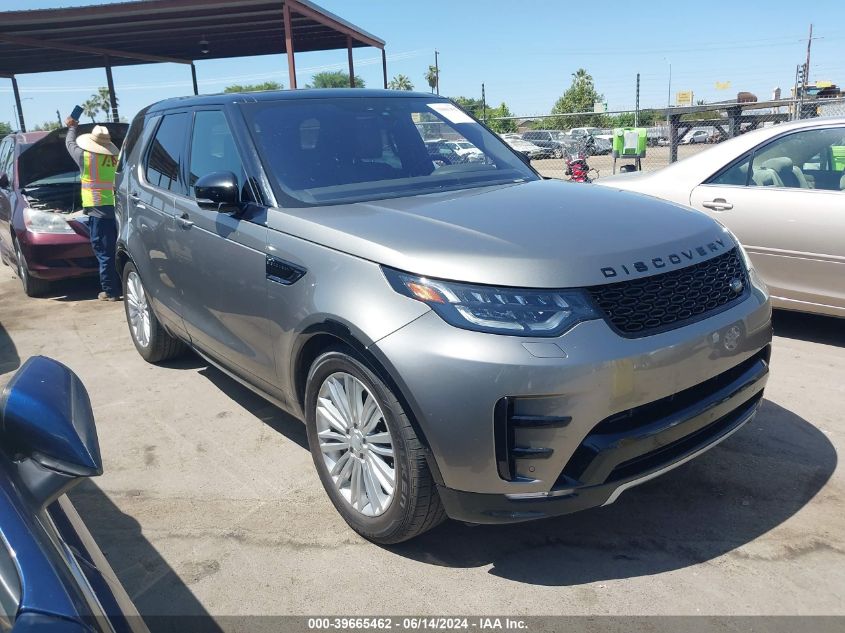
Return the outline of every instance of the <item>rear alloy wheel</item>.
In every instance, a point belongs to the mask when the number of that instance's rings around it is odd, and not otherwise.
[[[185,351],[185,345],[180,341],[169,334],[160,323],[153,312],[147,298],[146,292],[136,269],[132,263],[128,263],[124,269],[123,280],[124,305],[127,322],[134,345],[141,356],[150,363],[155,363],[176,357]]]
[[[413,538],[440,523],[445,516],[423,449],[400,403],[384,382],[345,347],[326,351],[314,361],[307,379],[305,398],[306,425],[312,457],[323,485],[335,508],[353,529],[367,539],[380,544],[398,543]]]
[[[16,270],[18,276],[21,281],[25,294],[30,297],[38,297],[49,291],[50,283],[44,280],[32,277],[29,271],[28,266],[17,239],[14,239],[14,245],[17,264]]]

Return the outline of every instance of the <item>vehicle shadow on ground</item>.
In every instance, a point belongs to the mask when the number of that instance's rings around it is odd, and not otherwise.
[[[800,510],[821,490],[836,468],[837,452],[825,435],[801,417],[767,400],[755,420],[713,450],[661,477],[624,493],[614,505],[538,522],[501,526],[471,527],[450,521],[410,542],[389,548],[397,554],[432,565],[469,568],[492,565],[489,573],[518,582],[550,586],[568,586],[606,580],[648,576],[691,566],[727,554],[768,532]],[[796,553],[784,547],[783,559]]]
[[[775,335],[810,342],[845,347],[845,319],[834,317],[783,310],[774,310],[773,315],[773,326]]]
[[[98,295],[101,290],[97,277],[85,277],[83,278],[64,280],[51,283],[47,292],[36,299],[46,299],[65,302],[73,302],[89,300],[96,300]]]
[[[302,422],[269,402],[215,367],[204,362],[198,356],[191,354],[205,367],[198,372],[235,402],[272,429],[298,445],[305,450],[309,450],[306,428]]]
[[[143,535],[139,524],[135,519],[121,511],[93,481],[85,480],[69,493],[69,497],[152,633],[175,633],[198,631],[213,633],[222,633],[222,629],[218,626],[190,590],[153,546]]]

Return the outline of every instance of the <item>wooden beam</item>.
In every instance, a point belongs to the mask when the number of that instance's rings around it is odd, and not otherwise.
[[[381,50],[382,63],[383,73],[383,79],[384,83],[383,85],[384,89],[388,89],[387,68],[386,53],[384,47]]]
[[[290,89],[294,90],[297,89],[295,63],[295,55],[292,34],[290,4],[286,1],[283,7],[283,17],[285,41],[285,48],[287,57],[289,74]]]
[[[353,62],[352,45],[352,40],[351,36],[347,35],[348,66],[349,68],[349,82],[351,88],[355,88],[354,66]]]
[[[105,66],[107,82],[107,86],[109,91],[109,97],[112,114],[112,122],[119,122],[119,117],[117,104],[117,100],[115,92],[110,58],[106,55],[105,60]]]
[[[369,36],[340,22],[325,14],[295,0],[284,0],[284,4],[285,10],[292,10],[299,14],[310,18],[358,41],[373,47],[381,49],[384,47],[384,43]]]
[[[24,47],[39,49],[48,49],[91,54],[94,55],[115,57],[145,61],[156,63],[174,63],[191,64],[189,60],[146,54],[84,46],[63,42],[49,41],[26,37],[16,36],[0,33],[0,41]]]
[[[21,132],[26,132],[26,127],[24,117],[22,110],[21,101],[18,86],[16,79],[13,74],[10,78],[12,83],[13,91],[18,115],[19,123],[19,127]]]

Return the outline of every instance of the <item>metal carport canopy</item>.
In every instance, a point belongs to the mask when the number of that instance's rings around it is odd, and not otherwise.
[[[387,83],[385,41],[306,0],[144,0],[80,7],[0,12],[0,76],[12,79],[18,108],[20,128],[25,129],[15,75],[21,74],[104,67],[112,96],[111,67],[161,62],[182,63],[191,66],[195,94],[197,90],[194,60],[288,53],[289,87],[296,89],[295,52],[347,49],[351,86],[355,83],[351,48],[372,47],[381,49],[385,88]],[[200,40],[207,41],[208,53],[201,53]],[[117,115],[116,103],[112,100],[113,117]]]

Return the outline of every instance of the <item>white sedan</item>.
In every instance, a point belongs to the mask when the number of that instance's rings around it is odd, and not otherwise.
[[[476,147],[471,143],[467,141],[450,141],[446,143],[446,145],[465,160],[471,162],[480,161],[484,159],[484,154]]]
[[[775,307],[845,317],[845,117],[812,119],[782,124],[749,132],[654,172],[639,172],[601,178],[595,184],[643,193],[693,207],[718,220],[737,235],[749,254],[756,269],[769,286]]]

